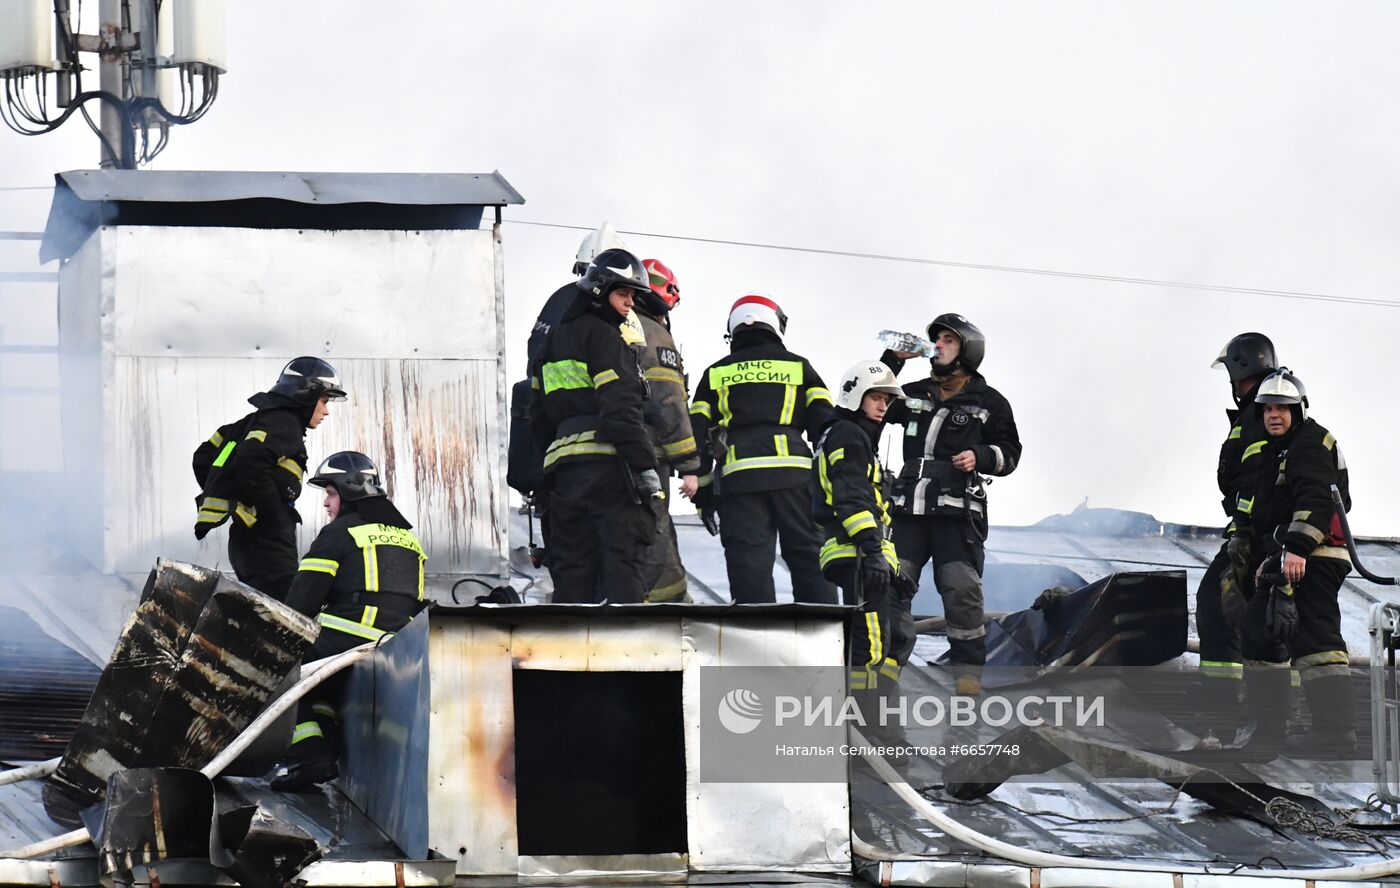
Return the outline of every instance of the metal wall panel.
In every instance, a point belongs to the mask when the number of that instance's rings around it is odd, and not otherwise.
[[[699,781],[701,752],[700,669],[705,666],[842,667],[844,660],[843,622],[829,619],[804,621],[737,619],[733,620],[683,620],[682,634],[686,649],[683,693],[686,723],[689,859],[692,870],[728,870],[743,869],[848,872],[851,865],[849,791],[845,783],[715,783]]]
[[[492,231],[303,231],[215,228],[118,227],[114,258],[117,263],[115,334],[118,356],[252,358],[270,355],[318,354],[335,363],[337,358],[497,360],[494,248]]]
[[[431,719],[428,762],[429,848],[457,861],[458,875],[514,875],[517,871],[518,844],[516,831],[513,684],[509,628],[456,618],[431,621],[429,639]]]
[[[680,619],[655,619],[637,618],[580,625],[573,622],[533,623],[515,628],[511,638],[511,653],[516,668],[567,671],[609,671],[622,672],[681,671]]]
[[[312,467],[336,449],[361,449],[378,462],[395,503],[413,521],[429,552],[429,572],[504,575],[507,553],[505,474],[506,403],[498,353],[501,325],[497,236],[491,231],[382,232],[268,231],[228,229],[100,228],[64,268],[62,284],[64,439],[73,535],[82,552],[103,572],[144,570],[157,556],[225,565],[226,530],[194,541],[191,452],[219,426],[249,412],[246,397],[269,386],[286,360],[299,354],[321,354],[333,362],[351,394],[307,440]],[[303,549],[322,524],[319,491],[309,490],[300,503]]]

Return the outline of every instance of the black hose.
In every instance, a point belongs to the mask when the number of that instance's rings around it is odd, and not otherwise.
[[[1397,577],[1383,577],[1373,574],[1362,565],[1356,545],[1346,514],[1346,509],[1341,494],[1337,485],[1332,483],[1330,490],[1344,538],[1355,569],[1364,578],[1377,585],[1397,585]]]

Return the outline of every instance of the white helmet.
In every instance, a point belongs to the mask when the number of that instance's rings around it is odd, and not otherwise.
[[[597,230],[589,233],[582,241],[579,248],[573,270],[575,275],[582,275],[594,258],[604,251],[611,249],[628,249],[625,243],[608,221],[604,221]]]
[[[836,406],[856,412],[860,411],[864,397],[870,391],[885,392],[897,398],[904,398],[904,394],[893,371],[879,360],[871,360],[858,363],[850,368],[842,375],[835,402]]]
[[[1305,420],[1307,416],[1308,400],[1303,382],[1287,368],[1283,366],[1265,378],[1259,385],[1254,398],[1255,404],[1261,406],[1267,404],[1278,404],[1298,407],[1300,419]]]
[[[780,307],[772,298],[765,295],[751,294],[742,297],[734,303],[728,318],[727,331],[731,337],[739,327],[747,325],[761,325],[767,327],[781,339],[785,332],[788,319]]]

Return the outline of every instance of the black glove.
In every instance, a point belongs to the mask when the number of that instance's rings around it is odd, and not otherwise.
[[[880,550],[862,553],[860,560],[860,572],[861,590],[864,600],[868,601],[887,593],[891,582],[891,573],[889,564]]]
[[[1060,602],[1074,591],[1067,586],[1054,586],[1041,592],[1032,604],[1032,609],[1041,611],[1047,614],[1061,603]]]
[[[1285,584],[1272,587],[1270,600],[1266,610],[1265,624],[1271,635],[1278,642],[1287,643],[1297,635],[1299,627],[1299,614],[1294,599],[1292,585]]]
[[[912,601],[918,591],[918,580],[909,574],[902,564],[900,570],[892,576],[892,586],[901,601],[907,602]]]
[[[1239,574],[1231,564],[1222,572],[1220,578],[1221,601],[1222,615],[1227,627],[1233,629],[1239,626],[1243,620],[1247,605],[1247,600],[1239,580]],[[1248,571],[1246,567],[1243,574],[1248,577]]]
[[[652,468],[648,468],[639,471],[634,469],[633,474],[638,495],[645,501],[654,498],[660,499],[665,497],[661,494],[662,487],[661,480],[656,470]]]

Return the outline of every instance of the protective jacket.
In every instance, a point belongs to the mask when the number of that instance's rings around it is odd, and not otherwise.
[[[644,335],[644,342],[639,346],[638,357],[640,367],[649,387],[650,395],[644,406],[645,420],[652,433],[656,456],[659,463],[669,463],[678,475],[698,474],[700,458],[688,411],[687,383],[682,359],[669,328],[659,320],[638,309],[635,314]]]
[[[323,627],[373,641],[404,625],[419,608],[424,596],[424,568],[426,557],[422,544],[409,528],[375,522],[354,511],[340,516],[324,527],[301,560],[286,603],[307,616],[315,617]]]
[[[1225,411],[1231,423],[1229,434],[1221,446],[1217,474],[1218,486],[1222,495],[1222,505],[1227,517],[1233,519],[1243,500],[1248,500],[1253,496],[1265,445],[1269,438],[1254,400],[1254,393],[1252,389],[1239,403],[1239,409]],[[1226,531],[1227,536],[1233,534],[1237,527],[1232,519]]]
[[[909,515],[970,515],[976,521],[986,521],[985,496],[978,475],[1006,476],[1015,470],[1023,451],[1011,407],[1005,397],[988,385],[982,375],[974,372],[959,393],[943,399],[937,380],[930,378],[902,385],[906,397],[891,404],[885,422],[904,425],[903,446],[904,463],[894,484],[893,507],[897,513]],[[954,467],[950,458],[966,449],[976,453],[976,472],[962,472]],[[881,360],[897,374],[902,368],[904,361],[887,350]]]
[[[811,452],[802,435],[813,441],[834,415],[831,397],[818,373],[806,359],[787,350],[777,336],[765,330],[745,330],[736,333],[731,342],[731,354],[711,365],[700,379],[690,411],[692,426],[700,451],[701,485],[709,484],[718,476],[724,494],[784,489],[809,483],[812,464]]]
[[[1281,548],[1303,557],[1321,557],[1350,560],[1330,490],[1332,484],[1337,484],[1345,507],[1350,510],[1349,479],[1345,461],[1334,436],[1314,420],[1307,419],[1280,438],[1267,440],[1262,450],[1253,498],[1242,502],[1236,514],[1236,524],[1251,531],[1256,559]]]
[[[531,367],[531,432],[545,453],[544,468],[547,474],[565,462],[616,462],[619,456],[635,469],[653,468],[656,462],[650,437],[644,425],[643,406],[646,390],[633,352],[623,341],[618,328],[624,319],[606,303],[593,304],[581,298],[549,335]]]
[[[194,451],[193,472],[202,492],[195,498],[198,511],[194,534],[200,539],[234,515],[246,528],[262,522],[272,528],[301,522],[293,504],[299,496],[307,463],[304,434],[311,409],[279,395],[258,393],[247,400],[259,410],[238,421],[222,426]]]
[[[836,561],[856,558],[857,552],[866,557],[886,557],[893,573],[898,573],[899,564],[890,535],[889,493],[887,476],[876,455],[875,445],[881,425],[855,418],[851,411],[837,410],[836,416],[817,439],[813,467],[817,484],[813,518],[823,529],[824,543],[818,559],[823,572]]]

